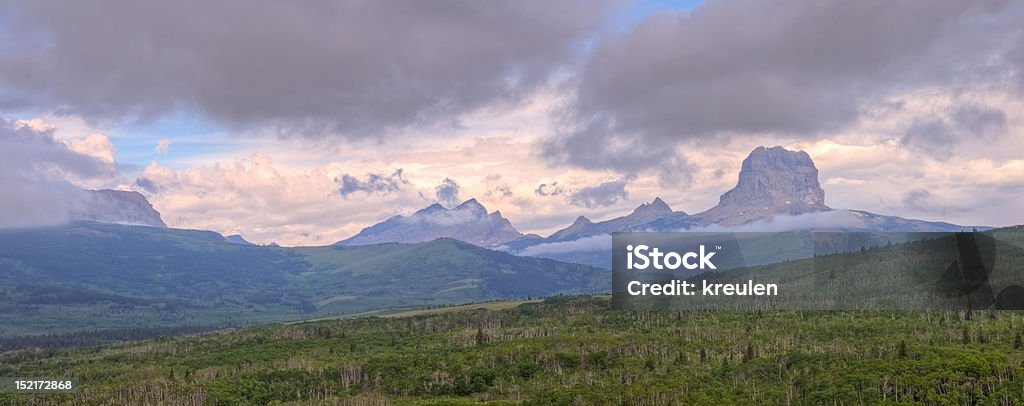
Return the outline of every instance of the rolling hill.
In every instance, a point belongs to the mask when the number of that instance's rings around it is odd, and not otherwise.
[[[417,307],[487,300],[608,291],[611,275],[604,270],[550,260],[516,256],[445,238],[418,244],[383,244],[353,247],[344,246],[289,248],[235,244],[214,232],[78,222],[61,227],[0,232],[0,331],[0,335],[49,333],[100,329],[235,324],[390,308]]]

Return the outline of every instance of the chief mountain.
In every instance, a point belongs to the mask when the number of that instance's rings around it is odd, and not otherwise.
[[[786,217],[795,229],[895,231],[958,231],[965,227],[827,207],[814,163],[805,152],[758,147],[744,160],[736,187],[722,195],[718,206],[693,215],[673,210],[658,197],[625,216],[598,222],[580,216],[573,224],[546,237],[521,234],[499,211],[490,212],[473,198],[451,209],[436,204],[406,216],[394,216],[332,246],[295,248],[251,245],[241,236],[225,237],[215,232],[166,228],[158,213],[139,193],[108,190],[88,191],[89,199],[71,215],[76,222],[60,227],[0,231],[0,335],[77,331],[88,329],[129,328],[242,323],[499,299],[539,297],[568,293],[607,292],[610,288],[610,257],[610,233],[621,231],[665,231],[709,229],[738,230]]]
[[[817,167],[805,151],[791,151],[779,146],[768,148],[762,146],[754,149],[743,161],[736,186],[722,195],[717,205],[705,211],[694,214],[673,210],[660,198],[639,206],[631,214],[603,221],[595,221],[580,215],[572,224],[545,237],[521,234],[498,212],[487,214],[486,209],[475,200],[470,200],[449,211],[436,204],[407,217],[397,216],[363,230],[355,236],[337,244],[356,245],[385,242],[415,242],[438,237],[448,237],[521,255],[539,256],[609,268],[610,258],[610,234],[616,232],[643,231],[800,231],[925,232],[953,232],[972,228],[943,222],[934,222],[882,215],[859,210],[833,209],[825,204],[825,192],[819,183]]]

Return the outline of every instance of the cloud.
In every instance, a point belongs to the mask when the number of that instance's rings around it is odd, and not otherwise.
[[[502,199],[510,198],[514,197],[514,193],[510,185],[502,184],[489,189],[485,194],[486,197],[496,197]]]
[[[72,212],[83,207],[88,196],[82,189],[69,182],[68,178],[83,179],[107,177],[113,172],[112,155],[109,163],[104,157],[101,136],[90,136],[82,140],[72,140],[73,147],[53,137],[55,128],[38,121],[19,121],[14,124],[0,117],[0,188],[5,196],[0,201],[0,228],[45,226],[67,223]],[[82,152],[98,152],[93,150],[98,148],[101,156]]]
[[[406,216],[401,219],[404,223],[418,224],[425,223],[433,226],[444,227],[449,227],[461,225],[481,220],[478,213],[468,210],[447,210],[443,211],[438,211],[427,213],[421,213],[415,217],[411,216]]]
[[[537,245],[530,246],[517,253],[517,255],[530,256],[538,256],[573,252],[590,251],[602,251],[606,250],[610,251],[612,247],[612,235],[604,234],[569,241],[537,244]]]
[[[900,139],[901,144],[912,150],[924,153],[941,160],[947,160],[955,154],[959,145],[970,139],[986,140],[990,141],[1006,134],[1008,118],[1006,113],[1002,109],[976,104],[963,104],[953,106],[938,114],[932,114],[912,121],[906,131]]]
[[[823,230],[832,229],[855,228],[863,226],[864,222],[852,212],[845,210],[832,210],[792,215],[777,215],[770,219],[762,219],[735,226],[726,226],[715,224],[687,229],[680,231],[695,232],[778,232],[814,229]]]
[[[170,150],[171,140],[167,139],[162,139],[158,141],[158,142],[154,150],[155,153],[159,155],[167,155]]]
[[[984,137],[996,135],[1001,135],[1006,130],[1008,118],[1006,113],[1001,109],[988,106],[970,104],[959,106],[952,114],[952,121],[961,128],[965,130],[972,135]]]
[[[315,166],[295,167],[280,164],[267,154],[254,152],[248,158],[178,170],[151,162],[133,183],[145,193],[170,227],[212,230],[226,235],[241,234],[251,241],[262,243],[276,242],[283,245],[325,245],[350,237],[362,228],[414,207],[421,207],[428,202],[419,195],[423,192],[410,183],[386,194],[369,191],[359,198],[343,199],[338,188],[344,187],[339,182],[347,172],[341,165],[333,163]],[[372,189],[404,178],[405,171],[388,174],[371,172],[365,177],[356,178],[362,187]],[[381,176],[374,182],[374,174]]]
[[[619,201],[628,198],[628,193],[625,188],[629,182],[635,179],[635,176],[628,176],[621,179],[605,182],[595,186],[582,188],[574,192],[567,197],[567,202],[578,207],[595,208],[613,205]]]
[[[135,180],[134,185],[141,190],[147,193],[152,194],[158,194],[163,190],[157,183],[150,179],[145,177],[140,177]]]
[[[557,181],[549,183],[544,183],[540,184],[534,191],[536,195],[545,197],[552,196],[558,196],[567,193],[567,189],[559,184]]]
[[[399,168],[389,175],[381,173],[368,173],[363,180],[357,178],[348,174],[343,175],[340,179],[336,178],[335,181],[341,185],[339,192],[341,196],[347,198],[350,194],[360,191],[367,193],[373,193],[385,195],[399,191],[404,185],[408,185],[409,181],[405,177],[401,168]]]
[[[435,187],[435,191],[436,201],[442,205],[448,208],[454,207],[460,203],[460,186],[452,179],[446,177],[439,185]]]
[[[932,194],[926,189],[917,188],[909,191],[904,195],[902,201],[904,206],[918,210],[924,210],[928,205],[928,201],[932,198]]]
[[[579,0],[541,1],[452,2],[441,4],[409,0],[389,1],[296,2],[231,0],[214,3],[197,0],[162,2],[109,1],[102,6],[44,0],[6,2],[0,9],[0,36],[6,39],[0,50],[0,105],[45,108],[61,105],[60,112],[96,118],[135,118],[145,120],[181,111],[192,112],[231,126],[268,126],[291,133],[312,134],[339,133],[356,137],[375,137],[411,126],[448,125],[456,116],[495,103],[514,101],[548,81],[551,74],[569,62],[580,42],[597,32],[617,4]]]
[[[927,119],[913,122],[900,139],[901,144],[911,149],[928,154],[939,159],[949,159],[952,155],[957,139],[953,129],[945,121],[938,119]]]
[[[982,89],[1010,76],[1024,77],[1024,67],[1013,59],[1009,45],[1019,41],[1024,6],[1014,2],[953,0],[889,2],[879,1],[756,1],[708,2],[691,12],[664,11],[652,14],[632,29],[600,38],[580,75],[575,103],[566,111],[557,132],[541,144],[542,153],[550,162],[587,168],[606,168],[629,172],[658,167],[677,154],[672,147],[683,145],[702,149],[736,136],[782,136],[812,139],[856,125],[866,107],[894,93],[939,86]]]
[[[81,154],[91,156],[108,164],[114,164],[116,157],[116,149],[113,144],[107,136],[103,134],[94,133],[82,138],[71,139],[68,145],[70,149]]]

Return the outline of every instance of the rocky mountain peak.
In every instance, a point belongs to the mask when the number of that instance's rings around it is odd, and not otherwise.
[[[417,211],[416,213],[425,213],[423,214],[429,213],[445,211],[447,211],[447,209],[440,204],[439,203],[435,203]]]
[[[633,215],[644,215],[642,216],[668,214],[672,213],[672,209],[659,197],[657,197],[650,203],[645,203],[640,205],[633,211]]]
[[[472,199],[467,200],[460,204],[456,207],[451,210],[454,211],[463,211],[477,213],[484,217],[487,213],[487,209],[478,201],[474,198],[470,198]]]
[[[106,223],[160,227],[166,227],[159,212],[155,210],[148,200],[140,193],[133,191],[127,191],[105,189],[101,190],[87,190],[88,196],[83,207],[71,213],[71,219]]]
[[[451,210],[435,203],[408,216],[396,216],[364,229],[354,236],[338,243],[342,245],[362,245],[384,243],[416,243],[429,241],[439,238],[452,238],[481,246],[491,246],[521,238],[522,234],[512,226],[511,222],[498,211],[489,214],[486,208],[477,199],[468,199]]]
[[[736,187],[721,196],[719,205],[749,205],[761,207],[765,206],[792,207],[785,212],[827,210],[824,200],[824,191],[818,182],[818,171],[809,155],[804,151],[791,151],[779,146],[768,148],[761,146],[754,149],[743,162]]]
[[[585,216],[580,215],[576,218],[572,225],[583,225],[592,224],[591,220]]]

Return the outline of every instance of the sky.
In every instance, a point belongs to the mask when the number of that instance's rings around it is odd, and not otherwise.
[[[759,145],[806,150],[816,163],[828,206],[968,225],[1004,226],[1024,223],[1024,52],[1024,2],[939,0],[885,1],[533,1],[447,2],[397,1],[282,2],[269,0],[146,2],[113,0],[96,3],[16,0],[0,3],[0,189],[0,228],[65,222],[81,188],[110,188],[143,192],[170,227],[214,230],[262,243],[321,245],[341,240],[374,223],[439,202],[449,206],[472,197],[507,217],[521,231],[545,235],[569,225],[580,214],[599,221],[625,214],[659,196],[675,209],[694,214],[712,207],[735,182],[742,158]]]

